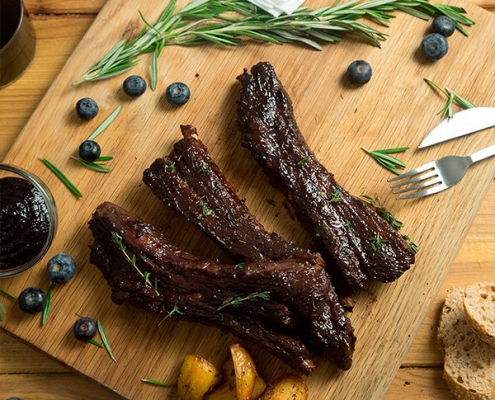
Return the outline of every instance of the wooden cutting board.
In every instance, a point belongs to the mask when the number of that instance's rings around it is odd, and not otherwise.
[[[191,323],[166,321],[126,306],[115,306],[110,300],[110,291],[97,269],[88,262],[91,236],[86,224],[96,206],[107,199],[165,228],[174,244],[194,254],[227,260],[211,241],[182,218],[160,203],[141,181],[141,173],[155,158],[169,153],[173,143],[180,138],[179,124],[194,124],[218,164],[266,228],[300,244],[310,246],[312,242],[294,218],[283,197],[272,188],[248,152],[240,146],[240,137],[234,122],[239,87],[235,77],[259,61],[271,61],[293,101],[298,123],[311,148],[344,187],[356,195],[366,194],[379,198],[381,203],[405,224],[404,230],[420,247],[416,265],[397,282],[390,284],[369,284],[356,296],[357,304],[351,317],[358,339],[352,370],[339,372],[327,362],[317,358],[318,368],[308,379],[311,399],[380,399],[387,389],[441,285],[495,174],[495,158],[473,166],[462,183],[442,193],[419,200],[396,202],[386,181],[391,176],[361,150],[408,146],[412,149],[399,156],[411,168],[448,154],[468,154],[495,143],[493,129],[424,150],[415,149],[426,133],[441,120],[437,113],[445,101],[422,80],[428,78],[459,93],[477,105],[495,105],[494,47],[489,44],[495,33],[495,17],[477,6],[457,1],[476,22],[468,39],[457,32],[449,40],[449,55],[434,64],[423,61],[416,50],[431,24],[400,13],[386,31],[390,36],[380,49],[348,38],[338,45],[328,45],[320,52],[295,45],[250,44],[242,48],[221,48],[213,45],[196,48],[166,47],[159,60],[159,89],[134,100],[126,97],[121,88],[124,77],[72,87],[71,82],[110,48],[130,26],[141,26],[138,9],[151,21],[156,18],[165,4],[154,0],[148,2],[109,0],[32,116],[4,161],[37,173],[49,186],[57,201],[60,223],[55,242],[46,258],[30,272],[0,281],[0,288],[17,295],[23,288],[33,285],[48,288],[45,262],[57,252],[70,252],[78,263],[78,274],[71,283],[55,288],[48,325],[41,327],[39,316],[24,315],[13,302],[6,301],[8,309],[0,328],[125,397],[135,399],[176,399],[175,389],[153,387],[139,382],[144,377],[173,383],[186,353],[197,353],[219,365],[236,339],[215,329]],[[69,160],[82,140],[121,103],[124,109],[116,121],[98,138],[104,153],[115,157],[110,175],[99,175]],[[73,340],[70,330],[78,314],[101,319],[118,360],[114,364],[103,350]],[[343,76],[349,62],[363,58],[373,65],[373,79],[360,88],[347,84]],[[288,369],[255,345],[246,343],[258,364],[259,370],[270,381]],[[193,92],[190,102],[181,108],[170,107],[163,98],[167,84],[177,81],[187,82]],[[77,186],[85,197],[77,200],[38,160],[41,155],[54,162]],[[97,119],[84,123],[75,116],[74,106],[79,97],[94,97],[101,107]],[[133,72],[149,78],[149,58],[145,55]],[[321,0],[307,3],[314,8],[324,4]]]

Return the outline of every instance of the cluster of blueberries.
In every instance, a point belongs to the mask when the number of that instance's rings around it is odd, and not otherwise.
[[[184,83],[180,82],[176,82],[169,85],[166,90],[165,97],[169,103],[176,106],[180,106],[186,103],[190,97],[190,92],[189,87]],[[123,85],[123,90],[129,97],[138,97],[142,95],[146,92],[147,86],[146,82],[141,76],[135,75],[131,75],[124,80]],[[99,111],[98,103],[92,98],[86,97],[79,100],[76,104],[76,114],[82,119],[89,120],[95,118]],[[98,143],[92,140],[86,140],[79,146],[79,157],[86,162],[92,162],[98,159],[101,154],[101,149]]]
[[[428,34],[421,42],[420,49],[423,56],[429,60],[435,61],[440,59],[446,55],[449,46],[446,38],[452,35],[456,28],[456,24],[450,17],[442,15],[434,19],[432,25],[432,33]]]

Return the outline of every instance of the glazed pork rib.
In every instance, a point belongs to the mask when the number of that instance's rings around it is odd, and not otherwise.
[[[143,181],[163,202],[186,217],[191,222],[208,235],[228,254],[236,261],[280,260],[308,251],[288,242],[275,233],[268,233],[251,213],[218,166],[212,159],[206,147],[198,137],[196,129],[189,125],[181,125],[183,138],[174,144],[173,150],[169,156],[157,159],[143,174]]]
[[[266,261],[246,263],[240,268],[230,265],[221,264],[185,253],[169,244],[164,234],[149,223],[113,204],[106,202],[97,207],[89,223],[94,239],[91,249],[90,262],[99,268],[112,290],[112,300],[118,304],[128,302],[138,308],[180,319],[203,323],[218,328],[255,343],[278,357],[299,372],[308,374],[316,367],[308,348],[322,356],[331,360],[341,369],[347,369],[351,366],[354,338],[340,309],[331,306],[338,302],[320,257],[307,253],[278,261]],[[254,293],[266,293],[269,299],[242,300],[238,306],[228,305],[228,300],[247,297]],[[129,263],[129,259],[135,259],[135,268]],[[118,241],[126,247],[119,246]],[[175,309],[180,312],[171,313]]]
[[[338,291],[352,291],[361,287],[369,279],[390,282],[400,277],[414,262],[414,254],[407,243],[375,210],[352,196],[336,182],[333,175],[319,162],[308,146],[298,128],[290,98],[278,78],[272,65],[263,61],[253,67],[250,74],[246,70],[238,78],[241,88],[238,104],[238,126],[241,133],[243,146],[249,149],[274,186],[283,192],[296,211],[298,217],[313,237],[316,245],[327,263],[332,280]]]

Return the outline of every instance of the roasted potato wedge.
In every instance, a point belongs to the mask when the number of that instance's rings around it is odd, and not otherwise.
[[[237,395],[236,391],[235,386],[230,386],[227,382],[223,384],[217,389],[216,389],[211,393],[206,395],[205,398],[207,400],[237,400]]]
[[[259,400],[308,400],[308,388],[306,382],[301,376],[294,374],[285,374],[273,382],[263,394],[259,398]]]
[[[245,348],[238,344],[232,344],[230,349],[235,375],[235,384],[238,400],[250,400],[255,387],[256,381],[258,376],[254,361],[249,353]]]
[[[213,387],[219,383],[221,379],[220,373],[215,366],[205,359],[197,355],[189,354],[185,356],[178,378],[178,394],[182,400],[202,400],[206,393],[210,391]]]

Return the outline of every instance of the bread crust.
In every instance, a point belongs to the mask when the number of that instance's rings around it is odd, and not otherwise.
[[[443,377],[450,390],[457,399],[464,400],[491,400],[494,393],[493,388],[495,384],[495,349],[479,339],[470,324],[464,311],[464,289],[457,287],[448,289],[441,315],[438,333],[438,338],[445,355]]]
[[[495,349],[495,283],[477,283],[466,287],[464,294],[464,308],[468,321],[478,335],[480,339],[487,343]]]

